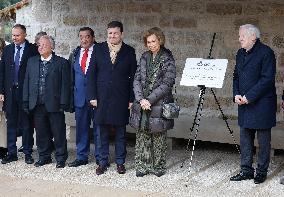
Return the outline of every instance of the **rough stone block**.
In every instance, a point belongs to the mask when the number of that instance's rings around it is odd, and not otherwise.
[[[186,32],[185,41],[185,42],[188,46],[193,47],[208,46],[211,44],[211,40],[213,36],[213,33],[209,32]]]
[[[44,26],[43,28],[42,26],[42,31],[44,31],[49,35],[53,36],[54,38],[56,35],[56,28],[51,26]]]
[[[56,37],[58,40],[62,40],[69,41],[74,39],[78,39],[78,33],[77,28],[67,27],[69,28],[58,28],[56,31]]]
[[[163,7],[162,11],[163,13],[179,15],[184,15],[184,14],[188,15],[203,14],[205,11],[205,3],[203,3],[199,1],[184,1],[182,2],[170,1],[166,3],[163,3]]]
[[[52,21],[52,1],[50,0],[37,0],[39,1],[34,1],[32,5],[32,12],[37,22],[45,23],[48,22]]]
[[[161,3],[157,2],[150,2],[152,3],[146,2],[127,2],[126,1],[125,6],[126,13],[152,13],[150,12],[156,13],[160,13],[161,11]]]
[[[106,4],[106,12],[114,14],[119,14],[120,12],[120,14],[124,12],[124,5],[121,3],[111,4],[113,3],[110,3]]]
[[[162,28],[167,28],[171,27],[172,23],[171,17],[165,16],[166,15],[160,17],[159,26]]]
[[[238,30],[241,25],[248,24],[252,24],[258,26],[259,26],[259,19],[255,18],[251,18],[250,17],[246,18],[243,18],[237,19],[234,21],[235,29]]]
[[[69,4],[68,4],[67,0],[53,0],[52,3],[52,11],[55,12],[63,14],[68,13],[70,10]]]
[[[206,7],[207,13],[211,14],[222,15],[241,15],[242,13],[242,4],[238,3],[215,3],[211,2],[213,3],[207,3]]]
[[[269,14],[269,9],[270,5],[267,3],[252,3],[254,4],[249,3],[246,5],[244,5],[243,10],[244,15],[267,15],[268,12]]]
[[[177,17],[173,19],[173,27],[178,28],[196,28],[197,26],[197,20],[193,18],[181,17]]]
[[[282,48],[283,50],[284,46],[284,36],[275,36],[272,40],[273,46],[274,46],[278,48]]]
[[[261,32],[266,32],[271,35],[272,33],[276,33],[283,32],[284,26],[283,17],[276,17],[270,16],[266,16],[260,20],[259,25],[261,28]]]
[[[87,17],[83,16],[65,16],[63,19],[63,23],[68,26],[82,26],[87,24]]]
[[[279,56],[279,60],[278,67],[282,68],[283,70],[284,68],[284,53],[281,53]]]
[[[275,76],[276,83],[280,83],[283,84],[284,78],[284,71],[282,70],[278,70],[276,73],[276,78]]]
[[[273,4],[271,7],[271,15],[275,17],[275,16],[278,17],[284,16],[284,4],[282,1],[282,4]]]
[[[166,33],[165,31],[166,42],[167,42],[171,45],[173,45],[180,46],[185,44],[185,33],[182,31],[167,31]]]
[[[157,24],[157,17],[146,15],[148,16],[140,16],[136,17],[136,25],[139,27],[143,26],[144,28],[146,25],[147,29],[149,27],[156,26]]]
[[[70,51],[70,45],[67,43],[59,43],[59,42],[55,44],[55,51],[57,54],[61,54],[61,55],[65,56],[69,55]]]
[[[126,38],[131,41],[133,41],[139,45],[140,44],[144,46],[143,35],[144,32],[138,31],[133,31],[131,32],[127,32],[126,31],[127,35],[125,35],[125,39]]]

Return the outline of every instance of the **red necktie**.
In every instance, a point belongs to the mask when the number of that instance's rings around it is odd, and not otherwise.
[[[88,57],[88,53],[89,49],[85,49],[84,52],[84,53],[81,60],[81,68],[83,73],[85,74],[86,64]]]

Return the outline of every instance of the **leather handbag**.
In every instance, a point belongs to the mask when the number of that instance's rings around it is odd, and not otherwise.
[[[163,103],[162,108],[162,116],[167,119],[171,119],[178,118],[180,109],[180,105],[179,107],[176,103]]]
[[[177,104],[176,87],[173,89],[175,90],[174,95],[175,98],[175,102],[171,103],[163,103],[162,106],[162,116],[167,119],[171,119],[178,118],[180,110],[180,106]]]

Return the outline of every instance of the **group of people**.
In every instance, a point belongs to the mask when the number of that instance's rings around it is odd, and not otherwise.
[[[135,160],[136,177],[142,177],[148,174],[153,174],[159,177],[166,173],[166,132],[174,127],[174,120],[162,117],[162,104],[174,102],[172,91],[176,76],[176,69],[174,57],[169,49],[165,48],[165,35],[157,26],[146,31],[143,36],[143,41],[147,50],[142,54],[137,66],[135,49],[123,42],[124,33],[122,23],[118,21],[112,21],[107,26],[107,41],[100,43],[95,42],[94,30],[89,27],[82,27],[78,33],[80,45],[72,51],[68,60],[54,54],[55,43],[52,37],[45,33],[38,35],[38,41],[33,45],[26,40],[26,29],[24,25],[16,24],[12,30],[12,37],[13,43],[5,47],[1,56],[0,73],[0,101],[4,101],[4,109],[7,119],[7,154],[0,163],[5,164],[18,160],[16,143],[18,131],[22,130],[22,141],[26,164],[34,163],[32,155],[34,128],[36,132],[36,142],[39,158],[34,165],[37,167],[52,163],[51,154],[55,150],[56,168],[64,168],[68,155],[64,111],[75,112],[76,128],[76,159],[68,164],[68,167],[75,167],[88,164],[88,159],[90,152],[90,137],[89,132],[92,123],[95,148],[96,170],[97,176],[105,173],[109,166],[109,136],[111,132],[115,131],[115,160],[118,174],[124,174],[126,170],[124,165],[126,156],[126,126],[128,122],[136,131]],[[240,27],[239,32],[239,41],[242,48],[237,52],[235,69],[233,79],[233,93],[234,101],[238,106],[238,120],[240,129],[241,167],[240,173],[230,178],[231,182],[253,179],[256,184],[262,183],[266,180],[270,157],[271,128],[276,125],[276,109],[277,105],[275,84],[276,62],[274,53],[271,48],[261,43],[259,30],[256,26],[248,24]],[[256,174],[252,165],[253,161],[253,150],[255,133],[257,133],[259,147]]]
[[[170,51],[164,47],[165,37],[161,29],[155,27],[147,31],[143,37],[145,46],[149,49],[142,56],[138,68],[134,48],[123,42],[123,24],[118,21],[112,21],[107,26],[107,41],[100,43],[95,42],[94,30],[89,27],[81,27],[78,33],[80,45],[71,52],[68,60],[58,56],[54,53],[55,43],[51,36],[44,34],[39,36],[33,45],[26,40],[26,29],[24,25],[16,24],[12,29],[12,37],[13,43],[3,48],[0,67],[0,100],[5,103],[3,108],[6,114],[7,122],[7,154],[2,157],[2,165],[18,160],[16,143],[18,131],[22,131],[23,152],[25,156],[25,163],[32,164],[37,167],[52,163],[51,153],[55,150],[56,168],[64,168],[68,157],[65,118],[64,112],[75,112],[76,128],[76,159],[68,164],[69,168],[88,164],[88,159],[90,152],[90,136],[89,132],[92,124],[95,149],[95,157],[97,165],[96,174],[101,175],[110,167],[109,158],[109,133],[115,131],[115,162],[117,166],[117,171],[120,175],[125,173],[126,143],[126,126],[130,120],[137,130],[136,162],[137,176],[142,176],[151,173],[161,177],[166,171],[166,131],[173,127],[173,120],[167,120],[162,117],[161,110],[162,103],[173,101],[172,88],[175,82],[175,64],[174,59]],[[38,154],[38,161],[34,162],[32,155],[34,128],[36,132],[36,143]]]

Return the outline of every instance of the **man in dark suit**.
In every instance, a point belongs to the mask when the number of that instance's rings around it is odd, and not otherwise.
[[[88,155],[90,151],[90,126],[93,115],[93,109],[90,104],[87,100],[86,89],[87,80],[86,75],[89,67],[94,65],[93,52],[95,38],[93,29],[89,27],[82,27],[79,31],[80,46],[73,50],[69,58],[69,62],[71,66],[71,101],[70,103],[71,107],[70,112],[73,112],[75,109],[76,131],[76,146],[77,150],[76,159],[72,162],[67,165],[70,167],[76,167],[88,164]],[[95,153],[96,161],[98,162],[97,144],[96,139],[96,127],[92,126],[94,127],[93,131],[95,147]],[[95,125],[95,122],[92,124]]]
[[[117,165],[117,172],[120,174],[124,174],[126,170],[124,165],[126,154],[126,141],[125,137],[126,131],[126,124],[128,124],[129,114],[129,109],[134,99],[133,88],[133,80],[137,66],[135,50],[131,47],[122,42],[123,32],[123,26],[121,22],[113,21],[108,24],[107,31],[107,41],[100,44],[95,45],[94,50],[94,64],[89,67],[87,84],[88,94],[88,98],[92,106],[97,110],[94,118],[97,126],[99,154],[99,165],[96,171],[97,175],[103,174],[107,170],[109,153],[109,133],[113,128],[115,131],[115,161]]]
[[[47,33],[42,31],[41,31],[37,33],[34,40],[34,44],[33,44],[36,48],[37,50],[38,46],[38,42],[41,36],[46,35],[47,35]],[[18,152],[23,152],[23,144],[18,150]],[[31,128],[33,133],[34,128],[33,123],[31,123],[31,125],[30,130]],[[33,119],[32,114],[30,114],[31,117],[29,118]],[[18,135],[22,133],[21,130]]]
[[[6,157],[2,159],[1,163],[4,164],[14,161],[18,161],[16,144],[17,136],[17,131],[22,130],[22,135],[23,151],[25,155],[25,162],[28,164],[32,164],[34,161],[32,157],[33,135],[33,130],[31,126],[32,122],[32,117],[25,113],[22,108],[22,97],[23,85],[26,69],[27,62],[29,58],[38,54],[36,47],[28,42],[25,38],[26,36],[26,30],[25,26],[20,24],[16,24],[12,30],[12,37],[13,43],[5,47],[3,52],[2,57],[0,68],[0,100],[4,102],[4,107],[6,112],[7,118],[7,131],[8,153]]]
[[[236,63],[233,80],[233,90],[234,102],[238,104],[238,123],[240,127],[241,168],[240,173],[230,178],[231,181],[239,181],[249,179],[254,179],[254,183],[257,184],[264,182],[266,180],[268,167],[270,162],[270,154],[271,128],[276,125],[276,108],[277,104],[275,82],[276,62],[273,50],[260,42],[260,31],[253,25],[248,24],[240,27],[239,32],[239,41],[242,47],[238,52],[236,58]],[[256,175],[254,177],[254,168],[252,167],[253,159],[254,138],[256,131],[258,140],[259,148],[256,171]]]
[[[70,68],[67,60],[54,54],[53,51],[55,43],[52,37],[45,35],[40,38],[38,50],[40,55],[30,58],[27,64],[27,68],[23,90],[23,100],[24,110],[28,112],[33,112],[36,132],[36,142],[39,156],[39,160],[35,164],[36,167],[51,163],[51,155],[52,149],[51,144],[52,137],[54,138],[55,152],[55,156],[57,163],[56,168],[64,168],[67,157],[67,149],[66,130],[64,110],[65,110],[69,107],[70,91]]]

